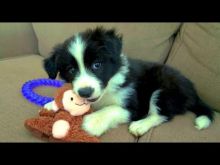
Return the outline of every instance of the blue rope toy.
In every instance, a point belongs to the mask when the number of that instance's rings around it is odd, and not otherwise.
[[[54,100],[54,98],[45,96],[42,96],[38,94],[33,91],[35,87],[36,88],[42,86],[49,86],[58,88],[64,85],[64,81],[58,80],[54,80],[45,78],[41,78],[39,79],[30,80],[24,83],[21,90],[22,93],[25,98],[32,103],[33,103],[39,106],[44,106],[45,104]]]

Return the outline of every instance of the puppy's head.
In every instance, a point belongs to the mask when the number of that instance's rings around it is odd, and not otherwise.
[[[92,102],[96,101],[102,94],[108,83],[113,76],[117,73],[122,64],[121,54],[122,48],[122,37],[116,34],[115,29],[106,30],[101,27],[99,27],[93,30],[90,29],[84,32],[78,34],[68,39],[62,44],[55,47],[50,57],[44,60],[44,67],[50,78],[55,79],[59,72],[60,77],[66,81],[73,83],[75,93],[87,99]]]

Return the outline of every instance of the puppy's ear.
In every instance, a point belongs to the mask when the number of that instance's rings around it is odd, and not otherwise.
[[[48,58],[44,59],[43,64],[44,68],[48,75],[50,79],[55,79],[57,77],[58,71],[57,60],[59,56],[59,49],[61,49],[57,46]]]
[[[55,79],[57,75],[58,71],[55,61],[53,56],[52,56],[48,58],[43,61],[45,71],[46,71],[50,79]]]
[[[111,30],[107,30],[106,33],[109,38],[109,42],[110,41],[112,46],[112,50],[113,50],[115,54],[120,55],[122,51],[122,41],[123,39],[122,34],[117,34],[115,29],[109,29]]]

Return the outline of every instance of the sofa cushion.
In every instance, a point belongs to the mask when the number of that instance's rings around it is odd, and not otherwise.
[[[115,27],[119,32],[123,34],[124,38],[124,53],[132,57],[144,59],[154,61],[164,61],[172,45],[173,39],[173,35],[177,30],[180,24],[178,23],[33,23],[34,28],[37,36],[38,37],[40,54],[46,57],[52,49],[56,43],[62,43],[65,39],[71,36],[76,33],[83,31],[88,28],[93,28],[98,25],[102,25],[105,27],[110,28]]]
[[[34,33],[33,27],[32,27],[31,23],[0,23],[0,59],[5,58],[17,56],[25,54],[36,53],[38,52],[37,41],[37,39]]]
[[[28,131],[24,127],[24,123],[25,119],[35,116],[37,114],[39,107],[35,106],[24,99],[20,91],[22,84],[26,81],[32,79],[47,76],[41,68],[41,59],[43,58],[38,55],[30,55],[28,56],[20,57],[7,60],[0,60],[0,73],[1,77],[0,79],[1,89],[2,95],[0,95],[0,109],[1,113],[0,118],[0,131],[1,129],[0,138],[0,142],[39,142],[40,140],[30,135]]]
[[[41,142],[43,141],[33,136],[30,132],[25,129],[24,125],[24,121],[29,118],[35,117],[38,113],[39,107],[34,104],[32,104],[25,99],[23,97],[20,91],[23,84],[27,81],[32,79],[48,77],[42,68],[42,57],[38,55],[29,55],[24,57],[13,58],[6,60],[0,60],[0,91],[3,93],[0,96],[0,113],[1,111],[0,120],[0,131],[1,129],[0,138],[0,142]],[[101,137],[101,142],[134,142],[135,138],[127,132],[127,125],[122,125],[117,128],[113,129],[109,131]],[[52,97],[55,91],[55,88],[48,88],[40,87],[35,91],[41,95],[51,96]]]
[[[220,112],[220,94],[219,96],[220,90],[220,23],[185,23],[181,28],[181,30],[177,37],[175,41],[168,59],[167,64],[172,66],[178,69],[185,75],[194,82],[195,86],[198,90],[198,92],[202,99],[208,103]]]
[[[206,129],[202,130],[198,130],[194,127],[194,123],[195,115],[189,112],[184,115],[181,115],[177,116],[171,121],[158,126],[150,130],[150,132],[146,135],[142,136],[138,141],[139,142],[187,142],[220,142],[220,133],[219,129],[220,123],[220,115],[219,113],[215,113],[215,119],[211,126]]]

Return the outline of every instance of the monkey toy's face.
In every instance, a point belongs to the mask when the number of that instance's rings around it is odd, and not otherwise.
[[[73,92],[73,90],[68,90],[64,92],[63,95],[62,101],[64,109],[67,111],[69,111],[71,115],[75,116],[79,116],[84,114],[89,111],[90,107],[90,104],[84,99],[80,97]]]

